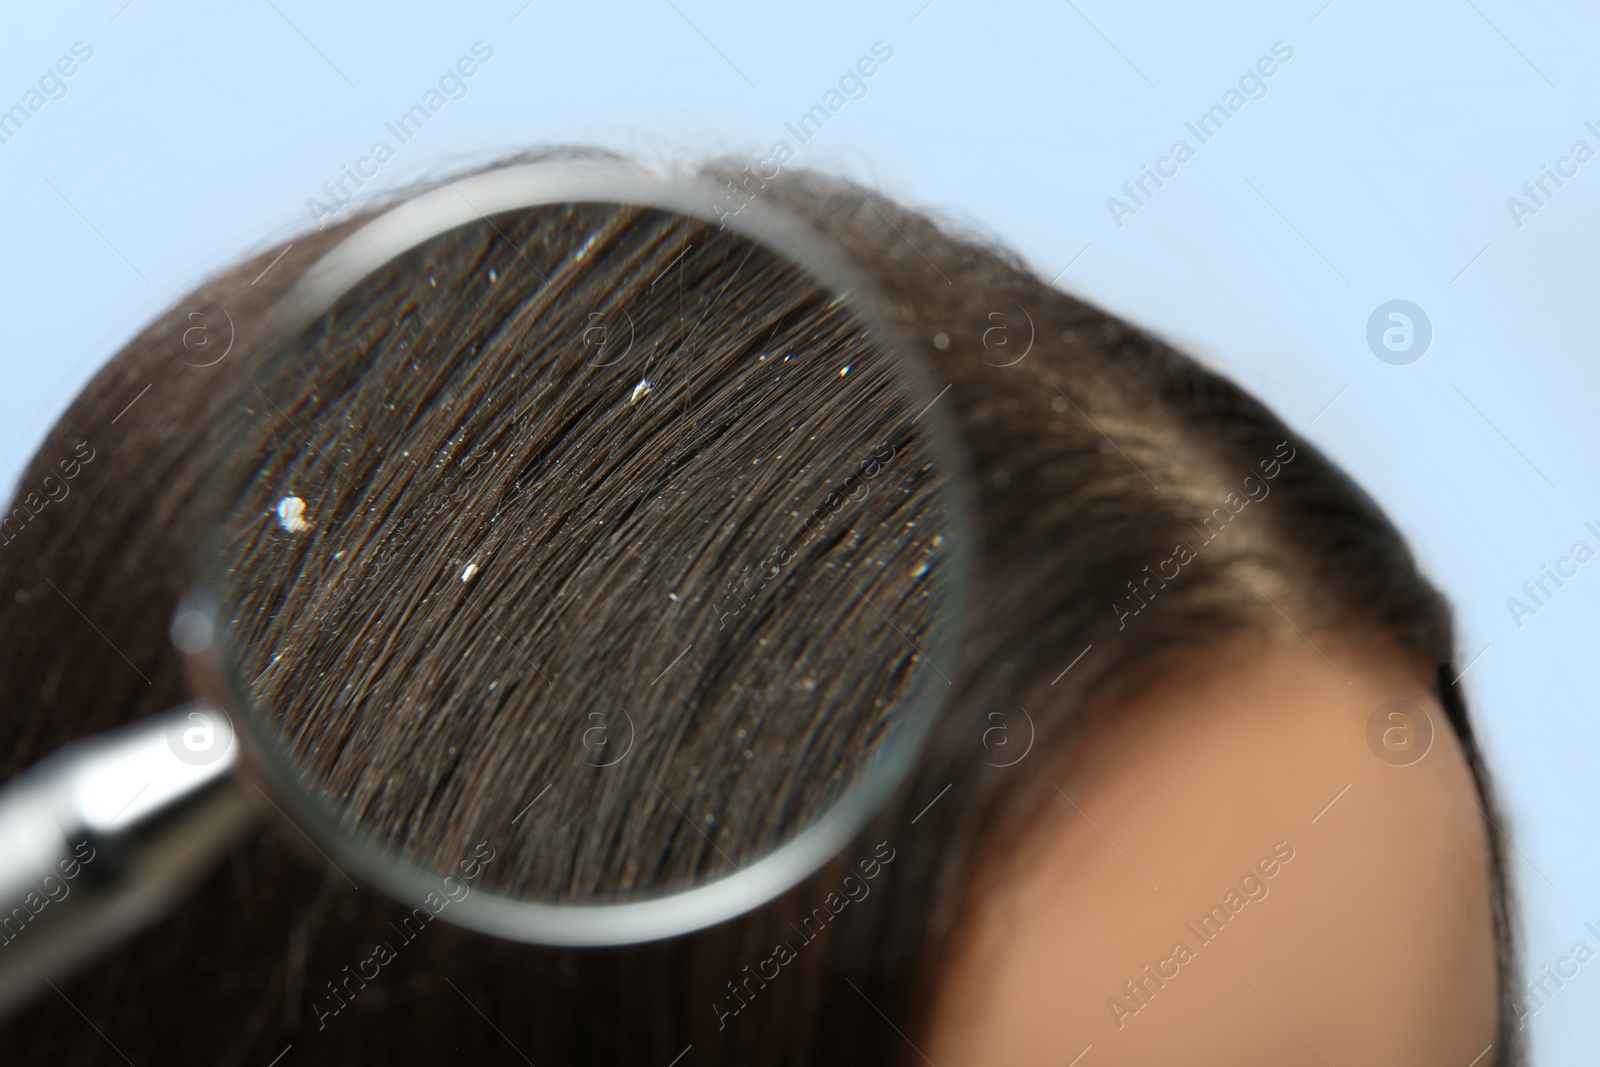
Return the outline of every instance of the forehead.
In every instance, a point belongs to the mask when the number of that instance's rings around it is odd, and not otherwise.
[[[1397,661],[1322,646],[1338,667],[1303,643],[1274,645],[1199,671],[1180,671],[1118,708],[1054,779],[1061,795],[1055,811],[1042,814],[1033,837],[980,894],[950,965],[924,1048],[939,1065],[1065,1063],[1088,1047],[1083,1063],[1470,1063],[1495,1040],[1496,982],[1486,834],[1473,781],[1458,744],[1435,698]]]

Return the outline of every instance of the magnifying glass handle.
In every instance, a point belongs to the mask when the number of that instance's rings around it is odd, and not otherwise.
[[[0,1016],[10,1012],[68,971],[160,915],[219,857],[226,844],[252,822],[254,810],[232,774],[239,753],[224,715],[204,704],[193,704],[61,748],[0,788]]]

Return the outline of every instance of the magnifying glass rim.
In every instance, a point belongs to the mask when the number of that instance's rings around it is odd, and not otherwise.
[[[712,206],[722,191],[700,179],[664,179],[615,162],[563,161],[508,166],[457,179],[402,203],[371,220],[328,252],[294,284],[273,312],[270,336],[290,342],[356,285],[397,256],[451,230],[510,211],[570,203],[598,203],[657,209],[712,222],[786,258],[837,297],[844,298],[895,362],[895,371],[916,397],[929,403],[918,418],[930,424],[927,444],[943,474],[949,544],[941,560],[948,611],[930,653],[953,665],[961,648],[976,544],[970,466],[951,423],[938,409],[922,361],[881,311],[881,298],[822,239],[798,221],[761,203],[748,204],[736,215],[722,215]],[[512,940],[558,946],[618,945],[682,935],[735,917],[772,900],[821,868],[854,838],[905,778],[948,698],[924,686],[915,711],[878,749],[855,782],[811,825],[758,861],[708,883],[639,901],[591,904],[540,904],[480,886],[436,913],[455,925]],[[188,608],[209,615],[215,640],[198,658],[219,690],[227,694],[237,734],[254,753],[252,772],[269,780],[273,793],[315,829],[316,836],[365,880],[403,903],[441,892],[446,873],[412,861],[364,830],[343,825],[300,777],[286,770],[294,764],[280,736],[247,711],[255,701],[240,688],[222,637],[227,631],[220,604],[202,589],[191,595]],[[207,552],[199,573],[207,574],[216,556]],[[266,358],[278,359],[285,345],[273,344]]]

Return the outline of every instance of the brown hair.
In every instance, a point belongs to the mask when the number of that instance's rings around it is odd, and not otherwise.
[[[482,840],[497,852],[483,883],[550,904],[627,900],[721,876],[750,880],[742,869],[809,826],[906,738],[906,724],[948,687],[936,665],[950,651],[955,503],[928,430],[939,422],[869,309],[744,235],[661,208],[561,203],[478,218],[425,241],[344,295],[284,353],[254,370],[218,485],[222,527],[202,555],[223,594],[238,674],[271,711],[289,759],[350,825],[442,870]],[[625,353],[585,345],[599,321],[626,338]]]
[[[293,1062],[422,1061],[485,1056],[497,1061],[667,1064],[693,1045],[692,1063],[909,1063],[937,964],[974,873],[1018,838],[1047,776],[985,765],[985,713],[1022,704],[1034,714],[1042,752],[1070,745],[1085,712],[1136,679],[1201,650],[1276,632],[1284,623],[1251,583],[1308,632],[1376,633],[1436,671],[1439,695],[1463,743],[1488,816],[1497,809],[1455,677],[1451,615],[1385,516],[1337,468],[1237,386],[1141,331],[1049,286],[1012,257],[846,183],[789,173],[746,192],[806,219],[885,295],[890,316],[921,347],[969,450],[980,489],[981,560],[953,695],[906,788],[838,862],[769,906],[696,935],[628,948],[563,952],[512,944],[441,926],[402,940],[393,926],[407,909],[351,887],[317,861],[294,860],[292,832],[269,827],[247,840],[177,912],[5,1025],[0,1041],[27,1060],[267,1062],[291,1043]],[[0,723],[0,748],[9,774],[70,739],[167,708],[185,698],[166,623],[189,578],[198,486],[239,376],[227,359],[204,368],[183,346],[190,312],[224,308],[241,334],[351,224],[296,238],[274,267],[275,246],[210,282],[148,327],[104,368],[49,435],[22,482],[33,486],[85,441],[96,451],[63,500],[28,515],[0,552],[0,699],[16,712]],[[1504,845],[1490,835],[1502,999],[1496,1062],[1520,1064],[1513,1007],[1516,973]],[[1230,521],[1216,503],[1274,460],[1273,504]],[[1198,536],[1206,542],[1175,581],[1148,585],[1148,568]],[[1034,336],[1027,358],[995,349],[994,312],[1020,337],[1024,310]],[[398,946],[398,960],[375,979],[360,978],[377,942]],[[410,577],[361,601],[361,612],[415,592]],[[364,667],[328,662],[325,686],[336,689]],[[798,946],[773,975],[765,966],[779,942]],[[1095,652],[1064,677],[1059,669],[1088,644]],[[788,299],[775,277],[756,302]],[[484,663],[485,686],[506,665]]]

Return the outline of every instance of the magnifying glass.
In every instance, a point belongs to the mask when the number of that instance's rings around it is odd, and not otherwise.
[[[841,851],[903,780],[952,685],[974,546],[966,462],[931,384],[872,289],[807,228],[757,202],[728,217],[703,187],[590,163],[511,167],[451,182],[380,215],[331,251],[285,296],[230,420],[207,488],[197,587],[172,624],[201,703],[68,748],[26,772],[0,794],[0,908],[54,881],[78,897],[32,911],[0,953],[0,1006],[167,907],[238,830],[263,813],[346,877],[472,930],[542,945],[611,945],[676,936],[734,917],[790,889]]]

